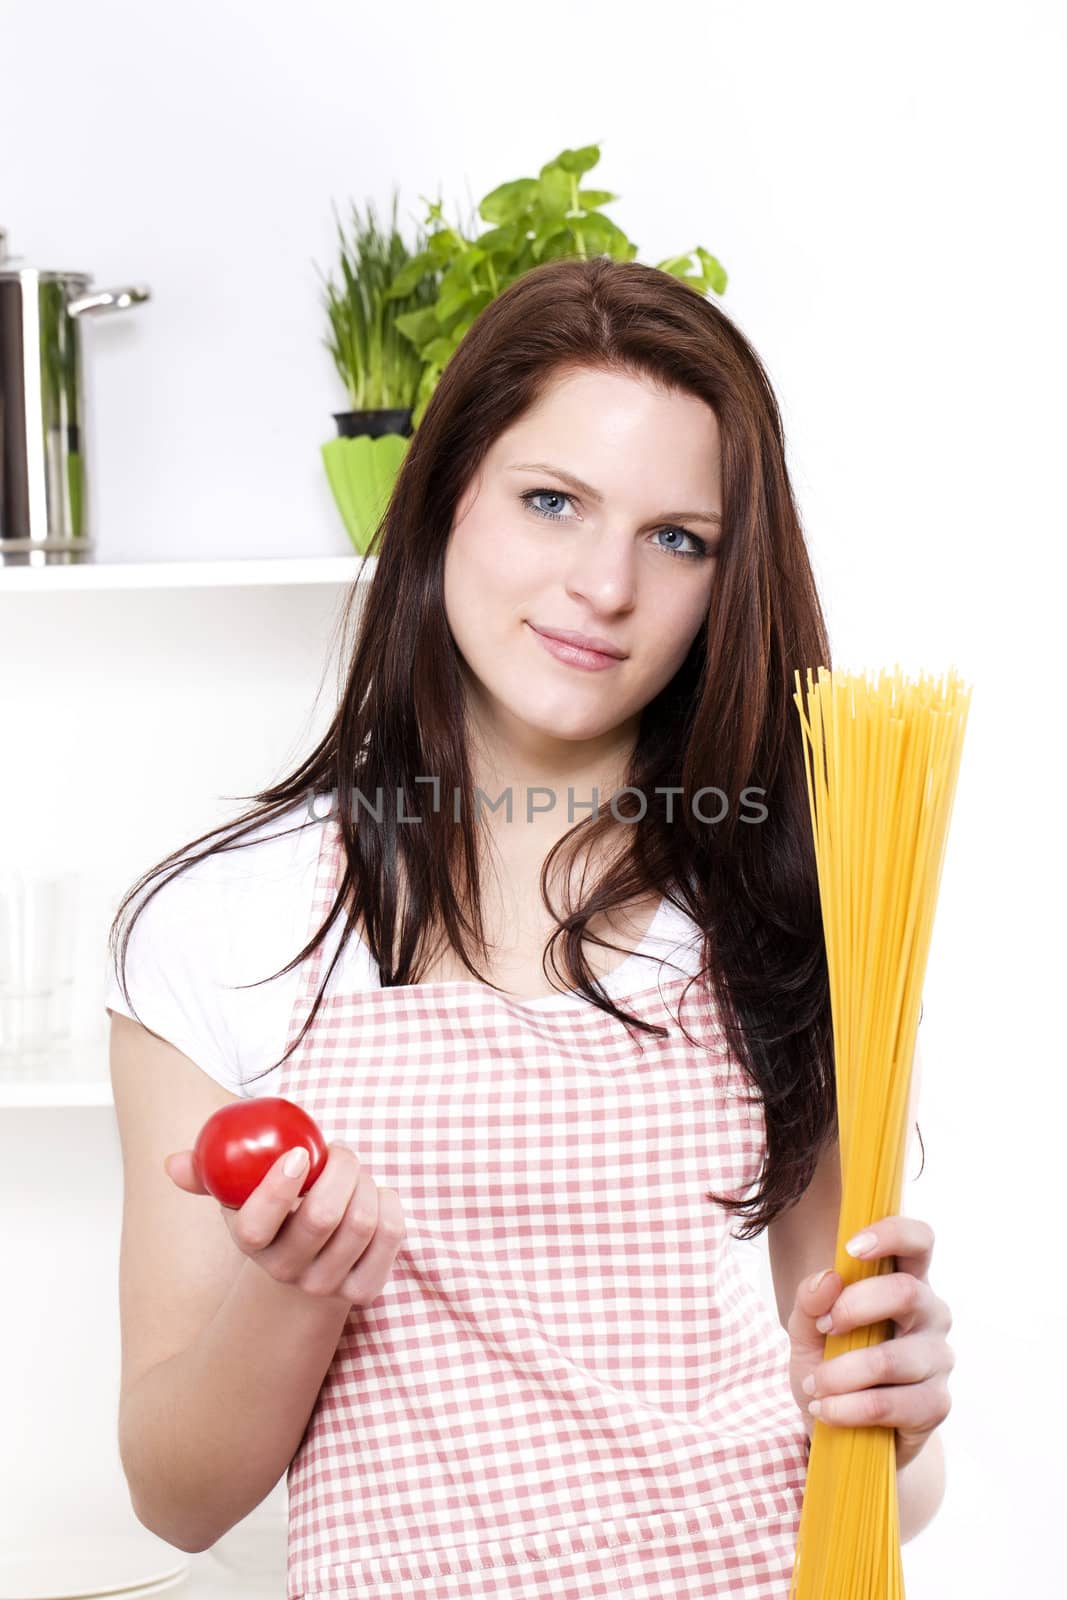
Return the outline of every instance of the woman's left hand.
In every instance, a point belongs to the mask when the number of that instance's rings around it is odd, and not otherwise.
[[[948,1305],[933,1292],[927,1277],[934,1244],[933,1230],[927,1223],[910,1217],[888,1216],[862,1230],[874,1236],[874,1245],[856,1256],[862,1262],[895,1255],[898,1270],[844,1284],[839,1273],[828,1269],[813,1290],[811,1277],[800,1283],[787,1327],[791,1343],[790,1382],[800,1409],[831,1425],[893,1427],[896,1431],[896,1461],[898,1470],[915,1457],[952,1408],[946,1380],[955,1363],[955,1353],[945,1340],[953,1320]],[[885,1320],[892,1320],[897,1334],[868,1348],[848,1351],[824,1360],[826,1338]],[[812,1399],[820,1401],[816,1414],[809,1411]],[[816,1325],[828,1313],[832,1322]]]

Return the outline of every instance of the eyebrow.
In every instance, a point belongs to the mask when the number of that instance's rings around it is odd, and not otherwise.
[[[590,485],[574,475],[556,466],[546,463],[511,463],[511,468],[515,470],[548,472],[596,503],[603,503],[603,495]],[[656,520],[685,520],[705,522],[721,527],[723,518],[720,513],[700,510],[680,511],[664,511]]]

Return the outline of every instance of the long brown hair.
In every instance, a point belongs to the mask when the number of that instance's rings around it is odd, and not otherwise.
[[[113,957],[124,912],[145,885],[177,861],[177,874],[302,802],[333,795],[347,863],[328,919],[277,977],[307,959],[343,914],[342,948],[359,919],[383,987],[416,983],[426,964],[428,930],[441,931],[478,982],[466,942],[487,956],[480,910],[478,836],[466,799],[472,795],[460,661],[442,601],[444,556],[458,501],[495,438],[533,406],[557,376],[581,367],[625,373],[704,400],[717,416],[722,450],[723,527],[709,612],[680,670],[643,712],[626,782],[645,800],[645,813],[624,829],[628,840],[579,907],[560,916],[545,956],[560,939],[569,986],[627,1026],[662,1036],[668,1031],[622,1010],[598,989],[581,946],[589,919],[657,891],[689,915],[703,934],[701,984],[713,995],[724,1039],[763,1107],[767,1139],[761,1183],[749,1199],[710,1197],[749,1216],[740,1238],[752,1238],[805,1192],[823,1147],[837,1136],[829,991],[799,721],[793,700],[794,670],[831,664],[826,628],[786,466],[781,415],[765,369],[748,340],[711,300],[661,269],[600,257],[549,261],[527,272],[483,310],[449,361],[411,441],[369,552],[376,555],[337,713],[317,748],[284,781],[253,796],[254,808],[176,851],[144,875],[123,899],[109,933]],[[621,796],[578,823],[553,845],[541,872],[544,897],[558,851],[591,848],[618,830],[618,815],[634,815]],[[698,821],[691,797],[710,786],[729,802],[719,823]],[[355,825],[358,796],[395,795],[404,807],[381,806],[381,819]],[[440,794],[464,796],[461,816],[430,804],[419,774],[437,775]],[[766,815],[757,826],[740,811],[746,788],[759,790]],[[330,966],[291,1054],[319,1010],[339,949]],[[145,899],[127,926],[120,959],[123,992],[128,938]],[[654,797],[675,790],[674,818]],[[344,612],[345,633],[359,595],[354,585]],[[398,826],[398,818],[418,815],[421,826]],[[199,856],[184,853],[215,839]]]

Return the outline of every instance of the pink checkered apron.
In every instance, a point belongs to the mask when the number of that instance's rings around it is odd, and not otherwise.
[[[400,1194],[408,1232],[383,1291],[369,1307],[352,1307],[289,1473],[288,1596],[385,1600],[548,1600],[726,1600],[787,1600],[808,1459],[808,1436],[788,1383],[788,1338],[728,1246],[730,1216],[705,1190],[742,1196],[759,1173],[766,1130],[698,984],[666,963],[649,963],[650,979],[622,1001],[624,1009],[671,1028],[669,1038],[630,1037],[624,1026],[579,997],[548,1010],[509,999],[473,980],[329,993],[299,1050],[279,1069],[278,1093],[304,1106],[329,1140],[350,1142],[376,1182]],[[324,822],[310,932],[320,927],[339,884],[342,843],[333,817]],[[291,1019],[287,1047],[305,1022],[321,978],[322,946],[311,957]],[[677,1027],[685,984],[692,986],[681,1014],[699,1049]]]

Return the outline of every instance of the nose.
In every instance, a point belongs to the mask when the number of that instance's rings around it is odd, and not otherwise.
[[[628,611],[634,606],[636,595],[636,552],[632,537],[624,528],[613,534],[609,529],[591,534],[577,542],[569,561],[566,577],[566,590],[569,596],[584,602],[593,611],[607,614]]]

